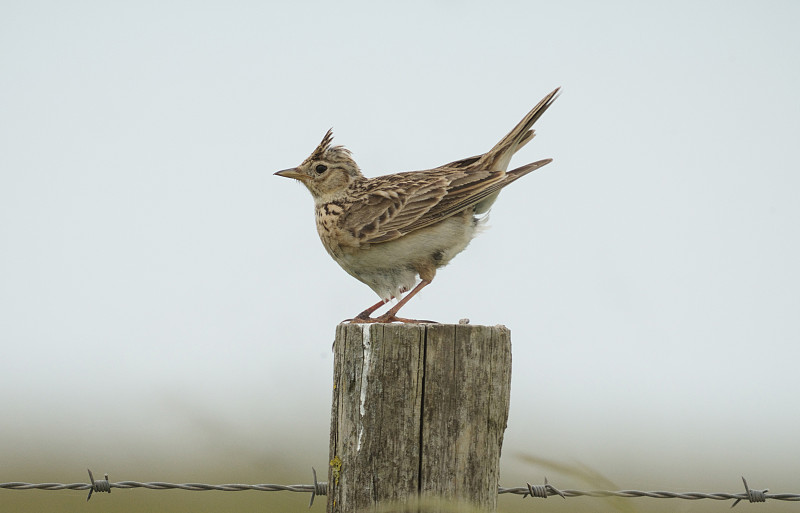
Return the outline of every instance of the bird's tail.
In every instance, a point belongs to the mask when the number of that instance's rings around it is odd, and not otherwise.
[[[554,101],[558,96],[560,88],[556,88],[539,102],[515,127],[488,152],[480,157],[480,167],[496,170],[506,170],[513,155],[535,136],[532,126]]]

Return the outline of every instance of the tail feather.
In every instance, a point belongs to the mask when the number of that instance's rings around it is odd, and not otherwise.
[[[555,100],[558,96],[559,88],[556,89],[543,98],[505,137],[498,142],[490,151],[481,156],[480,161],[483,166],[495,170],[506,170],[510,161],[512,156],[521,148],[531,140],[535,134],[531,127]]]
[[[521,177],[550,163],[554,159],[548,158],[528,164],[507,172],[506,177],[504,182],[504,186],[505,186]]]
[[[500,190],[516,180],[535,170],[540,168],[549,163],[554,159],[548,158],[531,163],[520,167],[506,173],[502,181],[498,181],[481,191],[482,199],[475,205],[474,210],[475,214],[481,214],[489,211],[489,210],[499,194]]]

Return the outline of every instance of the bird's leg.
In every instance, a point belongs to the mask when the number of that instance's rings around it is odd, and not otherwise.
[[[376,310],[383,306],[387,301],[382,300],[374,305],[368,308],[359,314],[353,319],[350,319],[351,322],[366,321],[370,319],[370,315]],[[393,297],[388,300],[394,299]]]
[[[422,280],[419,284],[404,297],[392,308],[385,314],[376,318],[372,322],[390,323],[396,321],[408,323],[427,323],[433,321],[421,321],[409,319],[397,318],[396,313],[414,296],[424,287],[432,282],[428,280]]]
[[[411,323],[435,323],[435,321],[409,319],[396,317],[396,313],[415,295],[423,288],[432,282],[430,280],[422,280],[415,288],[404,297],[391,309],[386,314],[373,318],[369,316],[388,301],[381,301],[370,307],[356,316],[355,318],[343,321],[341,322],[362,323],[390,323],[394,322]],[[394,299],[392,296],[389,300]]]

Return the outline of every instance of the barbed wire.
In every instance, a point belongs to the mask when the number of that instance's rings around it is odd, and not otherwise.
[[[184,483],[180,484],[164,482],[148,482],[126,481],[112,483],[108,481],[108,474],[104,474],[104,479],[95,479],[91,470],[87,469],[90,479],[90,483],[72,483],[68,484],[56,483],[34,483],[16,482],[0,483],[0,489],[21,490],[30,490],[34,489],[54,491],[61,490],[89,490],[87,501],[91,499],[93,492],[104,492],[111,493],[112,488],[128,489],[133,488],[143,488],[155,490],[178,489],[190,491],[244,491],[248,490],[263,491],[284,491],[312,493],[311,500],[309,506],[313,505],[314,499],[317,495],[327,495],[327,483],[317,481],[316,470],[312,468],[314,483],[309,485],[305,484],[288,485],[272,484],[223,484],[217,485],[198,483]]]
[[[585,491],[566,489],[560,490],[549,484],[546,477],[543,485],[532,485],[528,482],[526,487],[506,488],[499,487],[498,494],[508,493],[521,494],[525,497],[529,496],[544,498],[557,495],[563,498],[580,496],[595,497],[610,497],[633,498],[637,497],[660,498],[674,498],[692,500],[708,499],[717,500],[735,500],[731,507],[736,506],[741,500],[746,500],[752,503],[759,502],[764,502],[768,499],[791,501],[800,501],[800,494],[789,493],[777,494],[768,494],[769,489],[759,490],[751,489],[748,485],[746,479],[742,476],[745,492],[736,494],[730,493],[675,492],[665,491],[647,491],[629,490],[611,491],[599,490]]]
[[[316,496],[327,495],[327,483],[318,481],[316,471],[312,468],[314,483],[289,485],[271,484],[223,484],[215,485],[199,483],[183,483],[123,481],[112,483],[108,479],[108,474],[104,474],[104,479],[95,479],[92,472],[88,470],[91,483],[34,483],[16,482],[0,483],[0,489],[19,490],[89,490],[87,501],[91,498],[93,493],[110,492],[114,488],[126,489],[141,488],[156,490],[177,489],[191,491],[282,491],[312,493],[309,508],[313,505]],[[617,491],[597,490],[586,491],[556,488],[545,479],[542,485],[528,483],[523,487],[505,488],[499,485],[497,494],[512,494],[542,498],[559,495],[563,499],[580,496],[600,498],[605,497],[636,498],[641,497],[666,499],[671,498],[693,500],[709,499],[714,500],[734,500],[732,508],[744,499],[752,503],[764,502],[768,499],[787,501],[800,501],[800,494],[790,493],[770,494],[768,489],[760,490],[751,489],[748,485],[746,479],[742,477],[745,493],[715,493],[621,490]]]

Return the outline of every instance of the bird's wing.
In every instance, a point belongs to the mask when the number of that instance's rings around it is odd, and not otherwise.
[[[467,177],[451,182],[447,196],[428,213],[432,218],[428,223],[424,218],[409,226],[409,230],[417,229],[455,214],[469,207],[474,206],[493,195],[498,194],[500,190],[522,176],[551,162],[553,159],[544,159],[521,167],[508,172],[498,171],[472,171]]]
[[[341,227],[348,231],[360,241],[369,243],[390,241],[408,233],[406,227],[420,220],[447,195],[447,180],[440,176],[419,174],[413,177],[399,178],[410,173],[396,175],[389,175],[368,180],[340,218]]]
[[[444,166],[433,170],[404,173],[371,179],[367,181],[357,198],[340,218],[342,228],[349,231],[360,241],[366,243],[375,243],[391,241],[418,229],[431,225],[464,210],[498,191],[505,185],[507,174],[502,171],[474,170]]]

